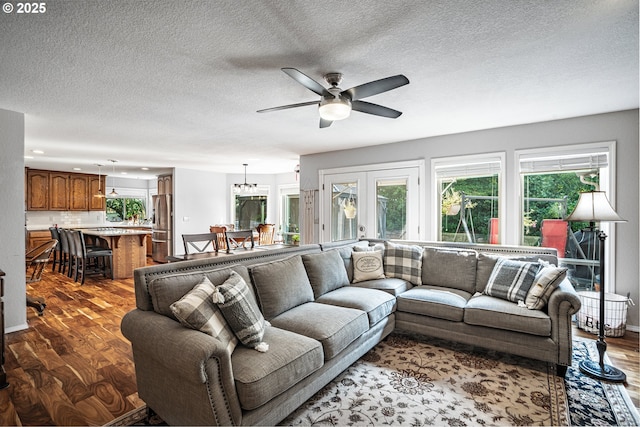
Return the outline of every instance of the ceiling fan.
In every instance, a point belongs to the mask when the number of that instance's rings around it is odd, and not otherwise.
[[[326,81],[331,87],[327,89],[317,82],[295,68],[282,68],[283,72],[313,92],[321,96],[320,101],[312,101],[258,110],[261,113],[293,108],[318,104],[320,117],[320,128],[329,127],[333,121],[346,119],[352,110],[388,118],[398,118],[402,112],[376,104],[360,100],[362,99],[400,87],[410,82],[404,75],[397,75],[370,82],[344,90],[338,87],[342,80],[342,73],[327,73],[324,77]]]

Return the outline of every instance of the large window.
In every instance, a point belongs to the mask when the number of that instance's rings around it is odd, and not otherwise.
[[[236,230],[242,230],[255,229],[257,225],[266,222],[267,214],[267,195],[235,195],[235,223],[234,225]]]
[[[109,222],[115,222],[130,221],[137,223],[147,219],[146,198],[142,197],[124,196],[122,197],[110,197],[106,199],[106,220]]]
[[[521,208],[521,232],[520,243],[524,245],[550,247],[557,249],[562,265],[568,268],[568,277],[577,290],[594,290],[600,281],[599,260],[599,242],[596,231],[587,223],[567,222],[565,219],[575,208],[581,192],[596,190],[609,191],[610,153],[614,144],[592,144],[578,147],[563,147],[542,152],[538,150],[525,151],[518,153],[522,189]],[[600,228],[608,228],[603,223]]]
[[[499,153],[479,156],[469,156],[434,160],[433,167],[435,176],[438,213],[437,239],[443,241],[497,244],[501,242],[500,228],[501,188],[501,179],[503,159],[503,155]]]

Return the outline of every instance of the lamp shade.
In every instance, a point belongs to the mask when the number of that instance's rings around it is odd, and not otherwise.
[[[326,99],[326,98],[321,101],[319,108],[319,113],[322,118],[326,120],[334,121],[346,119],[350,115],[351,109],[351,103],[348,99],[344,98],[332,98]]]
[[[566,219],[568,221],[593,222],[627,222],[618,215],[610,204],[604,191],[592,191],[586,192],[580,194],[578,202],[574,210]]]

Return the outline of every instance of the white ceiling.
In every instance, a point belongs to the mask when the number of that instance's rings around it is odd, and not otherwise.
[[[108,159],[117,159],[117,172],[128,170],[130,176],[145,176],[139,167],[151,167],[150,174],[172,166],[242,174],[242,163],[249,163],[248,173],[292,172],[300,155],[482,129],[638,108],[638,0],[565,0],[543,1],[508,0],[376,1],[368,0],[280,1],[117,0],[105,1],[55,0],[47,2],[44,15],[0,14],[0,108],[25,113],[25,153],[27,166],[63,170],[79,167],[88,172],[97,172],[96,162],[109,165]],[[354,112],[349,119],[319,130],[317,107],[311,106],[262,114],[255,110],[320,98],[280,71],[282,67],[295,67],[323,84],[322,75],[334,71],[344,73],[343,89],[396,74],[407,75],[410,85],[366,99],[404,112],[395,120]],[[46,154],[31,153],[38,148]]]

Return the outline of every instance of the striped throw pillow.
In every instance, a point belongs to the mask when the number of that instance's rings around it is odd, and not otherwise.
[[[517,303],[525,300],[527,293],[531,287],[540,266],[536,263],[512,260],[504,257],[500,257],[494,267],[483,293],[487,295]]]

